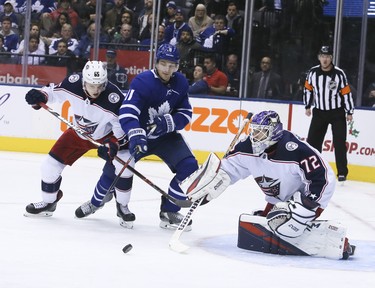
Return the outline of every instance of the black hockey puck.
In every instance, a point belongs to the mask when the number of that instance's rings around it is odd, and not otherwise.
[[[130,244],[128,244],[124,246],[122,250],[123,252],[124,253],[128,253],[131,249],[132,251],[133,246]]]

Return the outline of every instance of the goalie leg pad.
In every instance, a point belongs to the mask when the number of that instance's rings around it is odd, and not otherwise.
[[[297,247],[293,245],[282,239],[275,234],[264,226],[268,224],[264,220],[264,224],[248,222],[248,216],[253,217],[252,215],[246,214],[242,214],[239,219],[238,238],[237,247],[248,250],[261,252],[270,254],[285,255],[294,255],[307,256],[308,254],[301,250]],[[262,218],[265,220],[264,217],[256,217],[258,218]]]
[[[280,237],[270,231],[265,217],[254,216],[249,214],[241,214],[239,221],[238,248],[266,253],[289,255],[308,255],[316,257],[321,257],[333,259],[346,259],[350,256],[345,257],[345,249],[349,244],[345,247],[346,231],[346,227],[336,221],[318,220],[313,221],[307,224],[307,227],[302,235],[296,238],[292,238]],[[353,255],[354,250],[350,255]]]
[[[181,189],[187,194],[192,201],[195,201],[203,197],[208,196],[205,198],[209,201],[219,196],[230,184],[230,177],[224,170],[220,169],[220,165],[221,161],[217,155],[213,153],[211,153],[206,161],[202,166],[183,181],[180,184]]]

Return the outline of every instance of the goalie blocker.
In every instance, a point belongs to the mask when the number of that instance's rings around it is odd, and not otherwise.
[[[267,223],[267,218],[248,214],[241,214],[239,218],[238,237],[238,241],[237,246],[243,249],[273,254],[284,255],[313,256],[334,259],[347,259],[354,254],[355,246],[349,245],[346,235],[346,227],[342,226],[339,222],[323,220],[319,220],[311,221],[301,236],[294,238],[287,238],[278,236],[271,231]]]

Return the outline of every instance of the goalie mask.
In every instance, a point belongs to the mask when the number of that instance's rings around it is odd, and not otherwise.
[[[261,112],[253,116],[252,120],[249,126],[249,136],[252,143],[253,153],[258,155],[268,148],[276,143],[282,138],[283,134],[283,127],[278,114],[274,111],[270,111]]]
[[[108,81],[107,76],[107,69],[106,64],[100,61],[88,61],[85,65],[82,71],[82,82],[84,91],[92,98],[97,98],[105,89]]]

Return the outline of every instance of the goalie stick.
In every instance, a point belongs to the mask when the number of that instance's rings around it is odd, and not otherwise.
[[[182,253],[188,250],[190,247],[184,244],[179,240],[182,234],[188,225],[193,214],[196,209],[202,202],[204,198],[197,199],[191,206],[188,212],[183,219],[177,229],[173,234],[169,242],[169,248],[176,252]],[[225,156],[232,150],[246,126],[250,121],[254,113],[249,112],[245,119],[241,127],[233,139],[224,155]]]
[[[134,168],[128,164],[130,163],[125,162],[117,156],[115,156],[114,159],[127,168],[134,174],[148,184],[165,197],[178,206],[185,208],[192,206],[192,202],[189,200],[185,200],[177,199],[170,195],[148,179]],[[63,117],[58,113],[48,106],[47,104],[41,102],[38,104],[42,107],[47,111],[71,128],[84,137],[93,144],[98,147],[102,145],[101,144],[88,135],[86,131],[76,126],[72,123]]]

